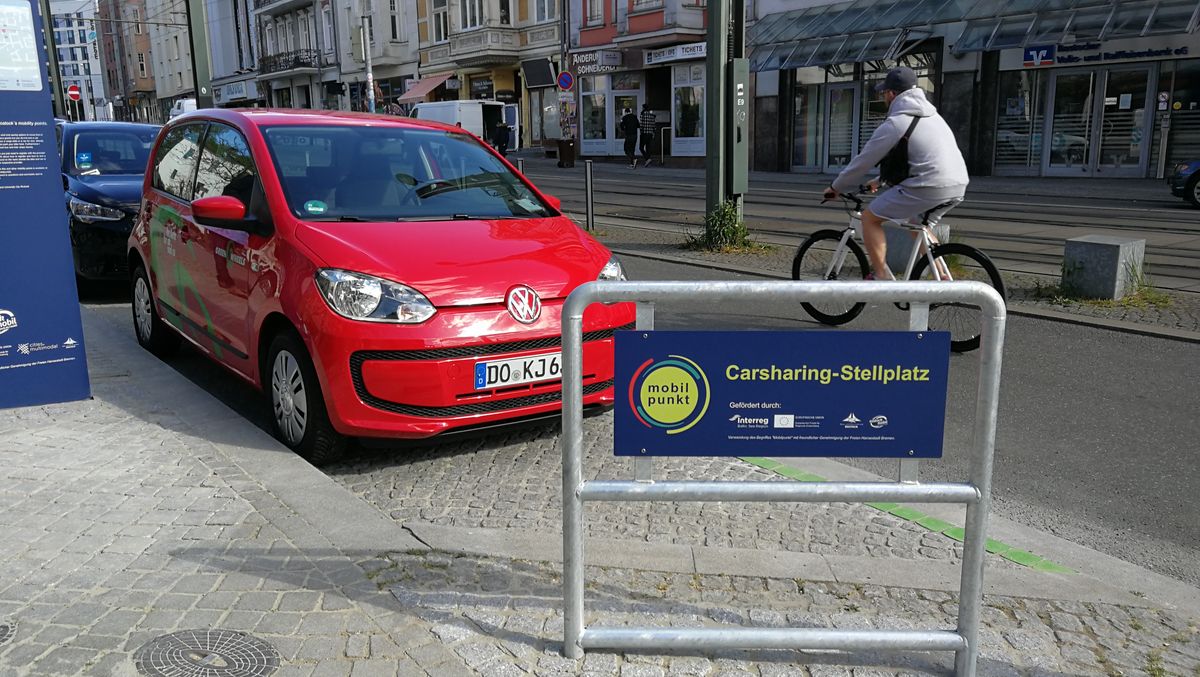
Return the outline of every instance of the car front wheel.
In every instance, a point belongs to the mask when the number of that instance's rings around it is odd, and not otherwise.
[[[275,336],[268,351],[266,389],[274,434],[288,447],[314,465],[320,465],[338,460],[344,455],[348,441],[333,428],[330,422],[319,383],[307,351],[299,338],[289,331]]]
[[[1200,172],[1197,172],[1191,179],[1187,185],[1186,195],[1189,202],[1195,207],[1200,208]]]

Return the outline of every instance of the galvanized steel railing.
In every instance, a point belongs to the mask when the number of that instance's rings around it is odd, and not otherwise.
[[[568,297],[563,311],[563,423],[564,655],[579,659],[585,649],[654,650],[791,649],[954,651],[958,677],[974,677],[977,662],[987,518],[991,499],[991,483],[1006,310],[1003,299],[990,286],[974,282],[593,282],[581,286]],[[582,316],[590,303],[639,302],[638,330],[653,329],[653,303],[699,299],[711,301],[766,301],[793,303],[818,300],[870,301],[911,304],[914,322],[924,323],[929,303],[970,302],[982,308],[982,345],[969,477],[967,483],[859,482],[788,483],[784,482],[650,481],[649,459],[635,458],[635,480],[582,480]],[[956,632],[928,630],[903,631],[794,628],[753,628],[585,627],[583,620],[584,595],[583,502],[596,501],[673,501],[889,502],[958,503],[967,505],[957,627]],[[916,468],[901,461],[902,480]]]

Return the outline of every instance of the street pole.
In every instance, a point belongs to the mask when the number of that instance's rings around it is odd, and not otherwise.
[[[707,46],[705,102],[706,136],[706,214],[712,214],[727,198],[726,172],[726,75],[729,52],[728,31],[730,4],[727,0],[711,0],[707,5]]]
[[[206,14],[204,0],[186,0],[185,4],[189,36],[190,52],[197,110],[215,107],[211,88],[211,69],[209,57],[209,44],[207,38]]]
[[[371,57],[370,34],[370,25],[371,17],[365,13],[362,18],[361,35],[361,41],[366,71],[367,92],[368,109],[370,113],[376,113],[376,102],[374,90],[374,82]]]
[[[53,105],[56,116],[65,118],[67,115],[59,63],[57,57],[56,45],[53,26],[53,18],[48,0],[40,0],[40,9],[42,16],[42,24],[47,54]]]

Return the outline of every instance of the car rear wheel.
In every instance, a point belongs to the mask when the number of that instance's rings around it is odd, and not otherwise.
[[[132,278],[132,313],[136,338],[139,344],[148,351],[162,358],[170,357],[176,352],[180,344],[180,336],[165,325],[158,313],[152,290],[145,267],[139,264],[135,269]]]
[[[333,428],[329,420],[319,382],[306,349],[298,337],[288,331],[276,336],[270,345],[267,363],[267,395],[272,414],[272,427],[277,438],[299,455],[315,465],[330,463],[342,457],[349,442]]]
[[[1200,208],[1200,172],[1197,172],[1191,179],[1187,185],[1186,194],[1188,201],[1195,207]]]

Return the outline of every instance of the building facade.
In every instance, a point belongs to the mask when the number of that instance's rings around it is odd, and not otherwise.
[[[419,76],[399,98],[409,104],[427,100],[492,99],[506,103],[506,123],[513,129],[514,147],[544,144],[562,135],[558,115],[559,101],[553,78],[559,69],[562,23],[561,0],[416,0],[416,25],[419,44]]]
[[[264,105],[265,101],[258,85],[259,32],[257,23],[254,19],[253,0],[206,0],[207,35],[210,48],[210,73],[214,105],[218,107],[251,107]]]
[[[338,8],[328,0],[254,0],[253,20],[258,34],[257,91],[255,98],[268,106],[281,108],[340,109],[346,107],[336,85],[341,81],[336,41]]]
[[[763,170],[836,173],[862,146],[887,113],[873,87],[891,67],[902,63],[917,71],[922,86],[950,124],[973,174],[1096,177],[1157,177],[1176,160],[1195,157],[1200,147],[1200,41],[1197,37],[1197,2],[1176,0],[1136,3],[1096,0],[1050,3],[998,0],[968,3],[951,0],[855,0],[837,3],[760,0],[747,36],[755,79],[753,167]]]
[[[65,1],[50,2],[54,44],[59,67],[61,85],[64,89],[65,115],[74,120],[112,120],[112,107],[107,97],[104,70],[101,64],[100,25],[96,21],[96,8],[94,4]],[[65,92],[74,85],[80,91],[80,101],[74,101],[65,98]]]
[[[376,111],[396,110],[397,100],[417,77],[418,44],[417,31],[417,8],[413,0],[354,0],[338,9],[341,22],[337,32],[340,47],[338,51],[340,67],[349,105],[352,110],[368,110],[369,102],[366,65],[362,37],[365,29],[372,63],[372,76],[376,101]],[[370,17],[369,26],[364,26],[363,16]]]
[[[167,120],[171,108],[177,100],[196,97],[189,36],[186,24],[186,13],[182,4],[173,0],[145,0],[147,30],[150,37],[150,52],[155,90],[160,119]]]
[[[155,89],[149,29],[143,22],[146,15],[145,0],[99,0],[98,13],[100,30],[101,58],[106,86],[113,109],[113,117],[118,120],[141,122],[161,122]]]

